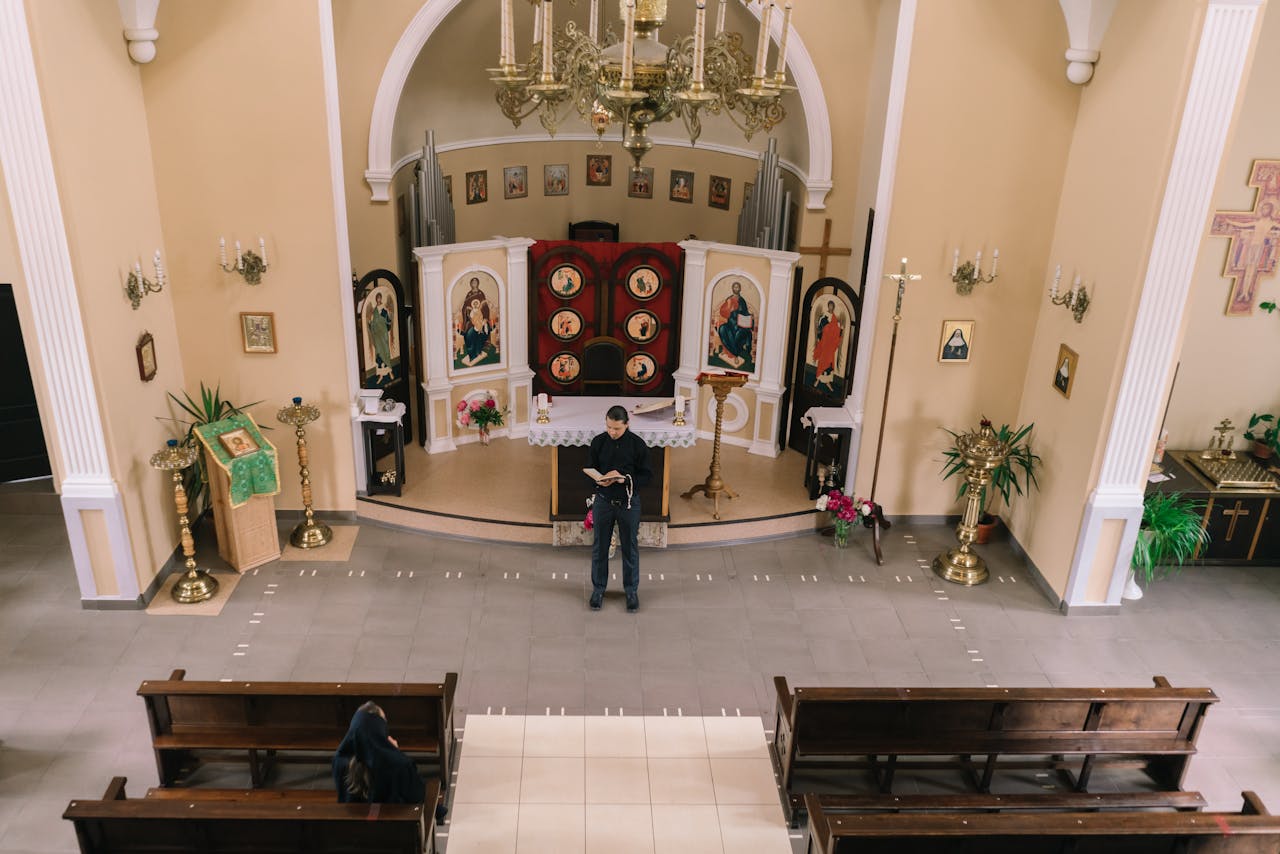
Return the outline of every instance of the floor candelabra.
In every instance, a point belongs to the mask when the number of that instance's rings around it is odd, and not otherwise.
[[[196,448],[189,446],[180,446],[177,440],[168,440],[166,448],[150,457],[150,465],[159,470],[171,472],[174,488],[174,499],[177,511],[186,572],[173,586],[172,595],[175,600],[184,604],[197,603],[211,598],[218,590],[218,582],[210,573],[197,567],[194,557],[195,550],[188,517],[188,499],[182,483],[182,471],[194,464],[198,453]]]
[[[312,495],[309,466],[309,458],[304,426],[320,417],[319,409],[313,405],[303,404],[301,397],[294,397],[291,405],[283,407],[277,413],[278,421],[294,426],[297,439],[297,450],[300,469],[302,498],[305,510],[305,518],[291,533],[290,541],[295,547],[305,549],[323,547],[332,539],[332,530],[326,525],[315,520],[312,504]]]

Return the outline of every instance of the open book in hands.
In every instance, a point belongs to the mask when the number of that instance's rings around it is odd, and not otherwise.
[[[600,472],[597,469],[588,467],[581,469],[585,474],[593,479],[599,486],[607,486],[616,483],[621,483],[625,481],[625,476],[613,471],[607,475]]]

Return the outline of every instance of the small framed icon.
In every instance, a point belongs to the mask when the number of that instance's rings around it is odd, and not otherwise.
[[[653,341],[657,336],[660,330],[660,322],[654,313],[646,309],[639,309],[628,315],[624,323],[625,333],[630,340],[638,344],[644,344]]]
[[[611,186],[611,167],[612,155],[588,154],[587,158],[586,173],[586,185],[591,186]]]
[[[157,366],[154,339],[150,332],[144,332],[138,341],[135,348],[140,378],[144,382],[148,382],[154,379],[157,370]]]
[[[548,363],[548,368],[553,380],[560,384],[567,385],[577,380],[581,372],[581,362],[576,354],[567,351],[563,351],[552,356]]]
[[[1056,363],[1057,366],[1053,376],[1052,384],[1057,391],[1069,400],[1075,380],[1078,360],[1078,354],[1064,343],[1061,343]]]
[[[276,335],[274,325],[274,313],[268,312],[257,313],[241,312],[240,316],[243,348],[244,353],[277,353]]]
[[[544,196],[558,196],[569,195],[569,164],[550,164],[544,166]]]
[[[466,172],[465,178],[466,188],[466,205],[485,203],[488,197],[487,180],[487,170]]]
[[[227,453],[234,458],[248,455],[259,450],[259,446],[255,440],[246,428],[240,427],[218,435],[218,439]]]
[[[708,206],[728,211],[730,205],[731,179],[726,177],[711,175],[709,181]]]
[[[639,352],[630,357],[625,366],[625,372],[629,380],[637,386],[644,386],[657,379],[656,362],[653,356],[645,352]]]
[[[670,201],[692,204],[693,198],[693,191],[694,173],[690,171],[678,170],[672,170],[670,175],[669,196]]]
[[[574,340],[582,333],[583,323],[581,315],[573,309],[567,308],[561,308],[553,313],[548,323],[549,330],[554,337],[562,341]]]
[[[654,168],[650,167],[634,167],[629,171],[628,196],[632,198],[638,198],[649,199],[653,198]]]
[[[527,166],[522,165],[516,166],[504,167],[504,199],[524,198],[528,196]]]
[[[653,267],[646,265],[635,267],[628,275],[626,281],[626,289],[631,296],[640,301],[647,301],[655,298],[662,288],[662,280],[657,271]]]
[[[578,295],[583,290],[583,275],[581,270],[572,264],[561,264],[554,268],[548,279],[548,285],[553,294],[562,299],[570,299]]]

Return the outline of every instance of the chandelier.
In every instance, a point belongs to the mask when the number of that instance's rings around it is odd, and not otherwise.
[[[489,70],[499,106],[515,127],[536,112],[541,124],[553,137],[562,121],[574,111],[601,137],[616,122],[622,126],[622,146],[632,155],[636,170],[653,143],[647,132],[651,123],[682,118],[692,145],[701,134],[701,112],[727,116],[749,140],[757,131],[773,129],[785,116],[781,95],[794,87],[785,83],[786,51],[792,2],[785,2],[781,38],[774,73],[766,73],[770,24],[778,2],[761,0],[763,7],[754,62],[744,51],[742,35],[724,31],[726,0],[720,0],[714,36],[706,36],[706,0],[696,0],[695,34],[678,38],[669,47],[658,40],[658,31],[666,22],[667,0],[619,0],[623,31],[620,39],[612,28],[599,32],[599,0],[590,0],[590,25],[585,33],[572,20],[557,32],[553,26],[553,0],[528,0],[536,8],[533,41],[527,61],[516,62],[512,0],[502,0],[500,66]]]

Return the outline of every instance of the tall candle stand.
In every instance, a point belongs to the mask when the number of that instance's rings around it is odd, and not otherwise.
[[[709,472],[704,482],[693,486],[681,496],[689,499],[695,494],[701,492],[713,500],[713,518],[720,520],[719,503],[720,494],[724,492],[730,499],[737,498],[738,494],[725,484],[721,476],[721,439],[724,404],[729,392],[734,388],[744,385],[748,377],[740,374],[704,375],[698,377],[697,384],[710,386],[716,401],[716,412],[713,449]]]
[[[198,452],[196,448],[188,446],[180,446],[177,441],[170,439],[165,448],[151,456],[149,465],[159,470],[171,472],[174,488],[174,498],[177,511],[186,572],[172,587],[172,597],[181,604],[192,604],[210,599],[218,590],[218,582],[210,573],[197,567],[194,557],[194,544],[189,524],[187,495],[182,484],[182,471],[188,468],[195,462]]]
[[[965,434],[957,438],[957,447],[961,453],[966,466],[966,503],[962,520],[956,529],[959,545],[936,557],[932,565],[933,571],[945,580],[968,586],[980,584],[988,580],[989,573],[982,558],[972,551],[972,543],[977,539],[977,525],[983,493],[991,483],[993,470],[999,467],[1008,457],[1010,449],[1007,443],[1001,442],[989,422],[984,422],[978,432]]]
[[[302,397],[294,397],[291,405],[283,407],[277,413],[278,420],[295,428],[302,494],[306,518],[291,532],[290,541],[295,547],[305,549],[322,547],[330,542],[333,533],[330,527],[314,519],[308,452],[304,426],[318,419],[320,415],[318,408],[309,404],[302,404]]]

